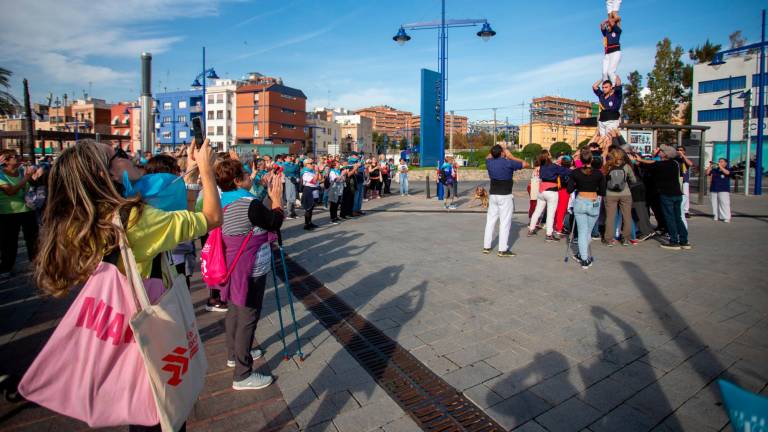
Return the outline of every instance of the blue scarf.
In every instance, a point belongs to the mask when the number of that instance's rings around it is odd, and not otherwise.
[[[143,176],[134,183],[130,182],[126,173],[124,170],[123,175],[124,196],[129,197],[140,195],[145,202],[154,207],[166,211],[187,210],[187,195],[184,181],[175,175],[167,173],[148,174]]]
[[[250,192],[241,188],[230,191],[222,192],[221,197],[221,204],[222,208],[242,198],[247,197],[255,197]]]
[[[302,178],[304,174],[308,172],[314,175],[316,170],[308,168],[304,167],[306,168],[302,168],[301,173]]]

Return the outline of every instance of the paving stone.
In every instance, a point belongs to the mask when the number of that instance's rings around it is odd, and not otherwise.
[[[503,427],[510,430],[515,428],[527,422],[543,412],[551,408],[551,405],[534,394],[530,392],[524,392],[507,399],[493,406],[489,407],[486,411]]]
[[[460,367],[464,367],[466,366],[488,358],[498,354],[498,351],[494,348],[490,346],[478,345],[474,345],[464,349],[450,353],[445,355],[446,358]]]
[[[481,361],[449,373],[443,377],[448,383],[460,391],[473,387],[500,375],[502,373]]]
[[[547,430],[533,420],[527,422],[518,428],[514,429],[515,432],[547,432]]]
[[[593,423],[589,425],[589,429],[594,432],[614,432],[618,431],[625,432],[646,432],[656,423],[649,419],[641,412],[625,404],[624,404],[599,419]]]
[[[377,429],[403,416],[400,408],[390,400],[375,402],[357,409],[339,415],[333,420],[340,432],[364,432]]]
[[[607,378],[598,382],[580,393],[578,397],[588,404],[604,413],[606,413],[632,396],[637,391],[632,388],[611,378]]]
[[[573,382],[569,375],[568,370],[552,377],[530,388],[530,391],[534,393],[554,406],[559,404],[576,394],[583,389],[580,382]]]
[[[503,401],[503,398],[488,388],[487,386],[481,384],[465,390],[462,393],[479,407],[484,408],[494,405]]]
[[[381,428],[383,432],[421,432],[422,430],[409,416],[404,416],[392,422],[388,423]]]
[[[551,432],[568,431],[578,430],[590,424],[602,415],[599,411],[586,404],[577,398],[571,398],[536,418],[536,421],[542,425]]]

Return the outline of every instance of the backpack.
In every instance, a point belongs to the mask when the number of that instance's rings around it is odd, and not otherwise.
[[[627,184],[627,176],[623,166],[621,167],[614,167],[608,172],[606,185],[608,190],[616,192],[620,192],[624,190]]]
[[[452,167],[444,167],[446,168],[441,168],[438,175],[439,175],[439,182],[447,185],[451,185],[453,182]]]
[[[207,240],[201,251],[201,268],[202,278],[207,285],[212,286],[225,284],[228,280],[247,243],[253,234],[253,230],[250,230],[243,241],[229,269],[227,268],[224,250],[222,228],[218,227],[211,231]]]
[[[47,195],[46,186],[36,186],[30,187],[28,191],[24,195],[25,204],[32,210],[39,210],[43,208],[46,202]]]

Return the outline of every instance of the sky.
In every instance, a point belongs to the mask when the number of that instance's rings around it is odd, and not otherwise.
[[[282,78],[285,84],[303,90],[308,97],[307,108],[330,106],[353,109],[382,104],[419,113],[420,68],[437,69],[437,30],[408,31],[413,40],[400,47],[392,39],[400,24],[440,19],[440,0],[60,0],[0,1],[0,67],[12,70],[12,94],[22,96],[21,78],[28,78],[33,102],[44,102],[48,94],[82,97],[83,92],[110,102],[136,99],[140,90],[140,53],[146,51],[153,53],[153,91],[186,89],[202,68],[202,46],[206,47],[207,67],[213,67],[220,77],[239,78],[251,71]],[[498,35],[486,43],[475,35],[479,28],[458,28],[449,30],[447,109],[477,120],[492,118],[491,107],[499,107],[497,117],[518,125],[524,113],[520,104],[538,96],[553,95],[591,101],[591,84],[601,77],[602,41],[597,25],[605,16],[604,0],[446,0],[447,19],[486,18]],[[666,37],[686,50],[708,40],[728,46],[728,35],[738,29],[751,43],[760,39],[760,8],[768,6],[768,2],[757,0],[623,0],[621,12],[623,21],[621,77],[636,69],[645,75],[653,66],[656,43]]]

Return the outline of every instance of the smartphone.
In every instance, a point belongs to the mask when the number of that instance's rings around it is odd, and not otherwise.
[[[192,120],[193,137],[194,137],[196,144],[196,148],[199,149],[202,145],[204,141],[204,137],[203,135],[201,117],[194,117]]]

